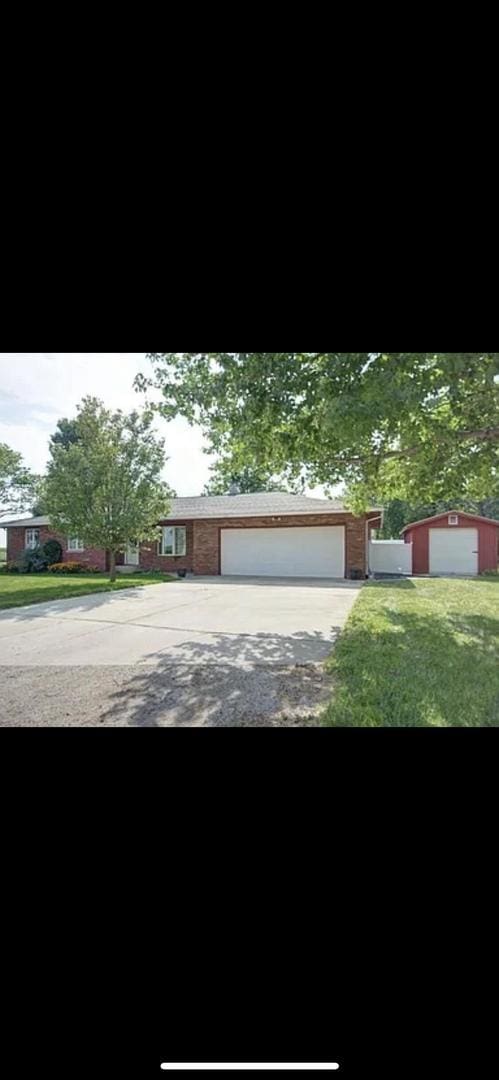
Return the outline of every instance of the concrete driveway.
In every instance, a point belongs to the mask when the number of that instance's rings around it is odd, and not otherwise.
[[[312,722],[330,693],[321,663],[328,656],[362,586],[352,582],[276,579],[200,578],[13,609],[0,615],[0,678],[2,709],[0,724],[33,725],[199,726],[267,725]]]

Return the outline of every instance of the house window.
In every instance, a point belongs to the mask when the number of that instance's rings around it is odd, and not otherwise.
[[[39,529],[26,529],[25,534],[25,545],[26,549],[32,549],[36,548],[39,543],[39,537],[40,533]]]
[[[456,514],[450,514],[448,518],[448,524],[452,526],[457,526],[459,522],[458,515]]]
[[[180,527],[163,527],[161,539],[159,545],[159,554],[165,556],[186,556],[186,526]]]
[[[83,541],[78,538],[74,537],[68,538],[67,550],[71,552],[81,552],[85,550]]]

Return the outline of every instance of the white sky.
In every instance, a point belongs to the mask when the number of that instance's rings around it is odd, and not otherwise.
[[[44,472],[48,456],[49,439],[61,417],[74,417],[77,405],[85,395],[98,396],[109,407],[130,411],[143,405],[144,398],[133,389],[133,381],[139,371],[150,374],[151,366],[144,353],[0,353],[0,440],[21,453],[27,466],[38,474]],[[178,418],[168,423],[159,417],[156,424],[158,432],[165,438],[168,458],[163,477],[180,496],[199,495],[209,479],[209,469],[215,458],[203,452],[206,443],[201,430]],[[5,545],[5,530],[0,530],[0,546]],[[323,494],[320,488],[312,494]]]
[[[144,397],[133,389],[133,381],[139,370],[150,374],[151,366],[144,353],[0,353],[0,440],[21,453],[27,466],[40,474],[45,470],[48,454],[48,443],[59,419],[75,415],[77,405],[84,395],[100,397],[108,407],[130,411],[143,405]],[[158,418],[156,428],[165,439],[168,459],[163,476],[179,496],[199,495],[209,479],[209,468],[214,459],[202,451],[206,444],[200,429],[191,427],[181,418],[170,422]],[[0,529],[0,547],[5,543],[5,531]]]

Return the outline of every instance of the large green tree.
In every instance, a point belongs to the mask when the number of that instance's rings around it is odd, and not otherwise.
[[[51,441],[51,453],[44,490],[44,503],[52,525],[58,530],[81,537],[87,546],[103,548],[109,551],[111,581],[115,578],[116,553],[124,551],[130,541],[138,542],[157,537],[157,521],[168,512],[169,488],[161,481],[161,473],[165,460],[164,444],[154,433],[151,414],[111,412],[96,398],[84,398],[75,420],[71,421],[73,438]]]
[[[407,524],[456,509],[460,509],[469,513],[494,519],[499,520],[499,498],[482,500],[466,499],[460,498],[457,506],[455,500],[446,500],[427,503],[420,503],[413,505],[401,499],[392,500],[384,507],[384,516],[383,527],[380,531],[380,537],[386,539],[399,538],[402,530]]]
[[[231,457],[219,459],[210,470],[210,479],[204,490],[203,495],[226,495],[233,486],[238,489],[239,493],[244,494],[282,490],[283,484],[266,469],[253,465],[242,465]]]
[[[6,444],[0,442],[0,514],[24,512],[30,506],[36,496],[36,491],[39,478],[30,472],[24,464],[21,454],[15,451]]]
[[[50,447],[51,449],[57,446],[61,446],[66,449],[73,445],[79,441],[79,429],[77,419],[62,418],[58,421],[56,429],[50,440]]]
[[[150,385],[163,391],[159,410],[169,419],[179,413],[204,426],[215,452],[286,477],[291,481],[304,480],[313,486],[345,484],[353,507],[361,509],[372,497],[403,498],[413,502],[451,498],[487,498],[499,480],[499,353],[241,353],[152,353],[152,378],[138,377],[136,386],[145,390]]]

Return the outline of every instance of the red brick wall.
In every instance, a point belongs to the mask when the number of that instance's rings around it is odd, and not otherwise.
[[[180,570],[208,576],[220,574],[220,533],[222,528],[265,528],[346,525],[346,573],[348,578],[352,570],[359,570],[363,575],[366,571],[366,517],[357,518],[351,515],[322,514],[286,516],[276,520],[266,517],[234,518],[162,523],[186,526],[187,553],[185,557],[159,556],[156,542],[144,542],[140,549],[140,568],[146,570],[157,570],[175,573]],[[99,549],[88,549],[80,553],[67,552],[67,538],[57,534],[43,525],[40,529],[40,540],[42,544],[49,538],[58,539],[63,549],[63,561],[73,560],[99,566],[102,571],[106,570],[106,553]],[[7,559],[19,558],[25,547],[25,528],[10,527],[7,531],[8,540]],[[120,555],[117,559],[118,565],[125,560]]]
[[[267,517],[235,518],[195,521],[193,533],[193,562],[192,567],[195,574],[204,575],[220,575],[220,529],[235,528],[266,528],[346,525],[346,573],[348,578],[352,570],[359,570],[362,574],[366,574],[366,517],[357,518],[350,515],[327,514],[313,515],[283,516],[275,520]]]
[[[186,556],[182,557],[158,555],[158,542],[152,541],[141,543],[140,554],[140,568],[147,570],[158,570],[165,573],[175,573],[179,570],[185,570],[192,573],[193,567],[193,522],[180,522],[176,521],[172,524],[186,527]],[[170,524],[169,521],[162,524]]]
[[[67,552],[67,537],[61,535],[54,532],[47,526],[39,526],[41,545],[50,539],[57,539],[62,546],[62,561],[75,561],[98,567],[101,571],[106,571],[106,553],[101,549],[87,548],[82,552]],[[8,527],[7,532],[7,559],[18,559],[25,549],[25,527]]]

